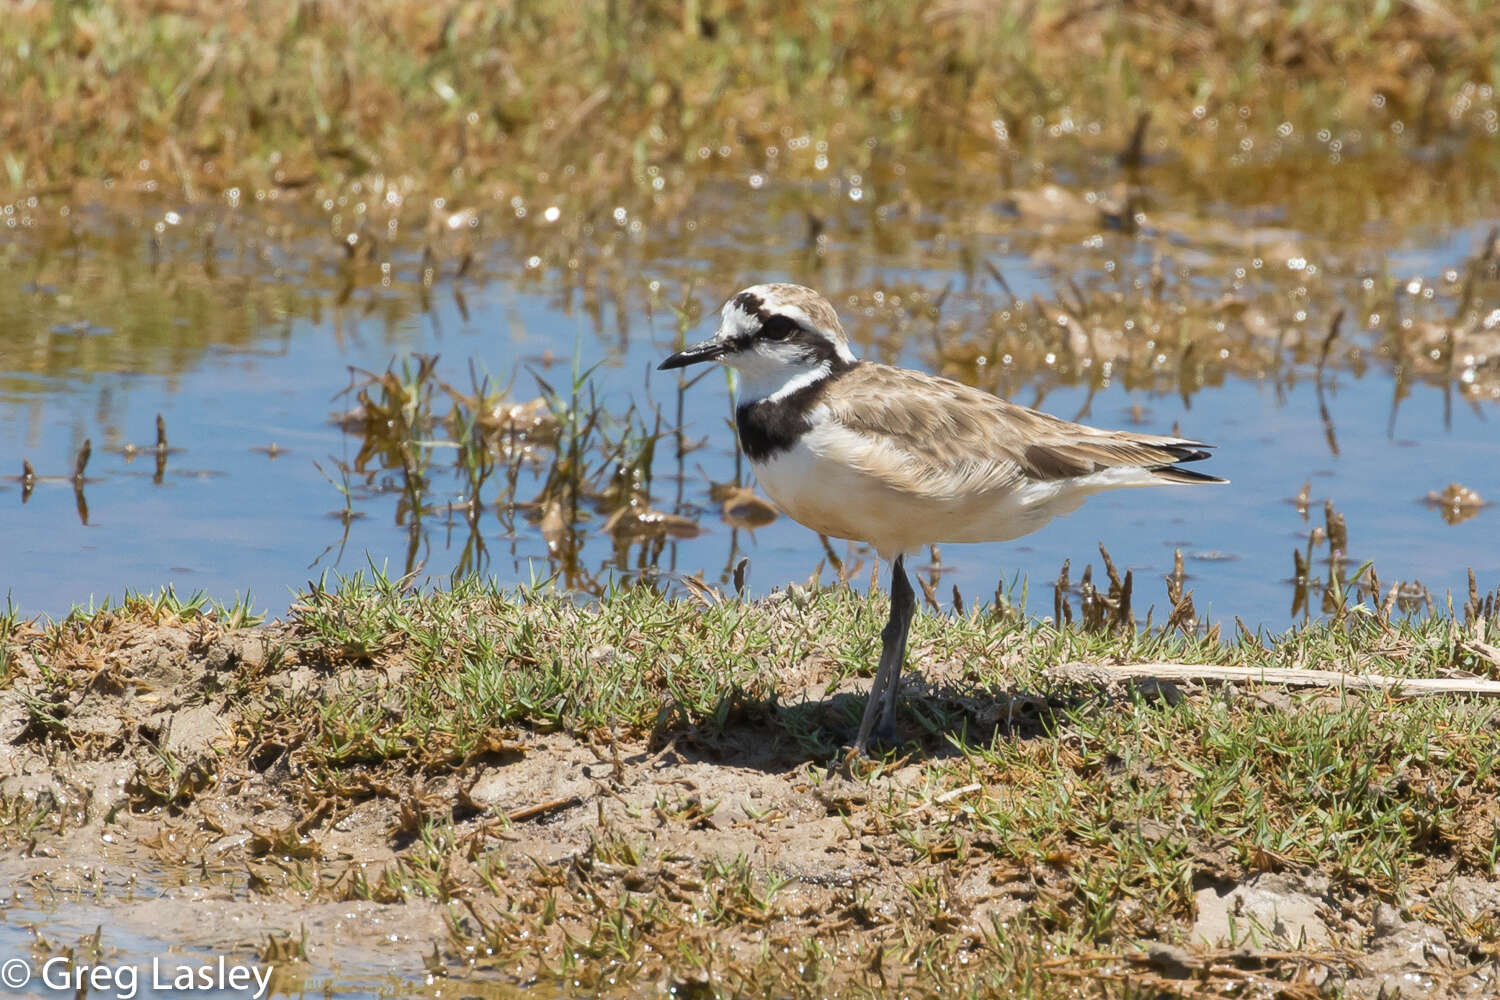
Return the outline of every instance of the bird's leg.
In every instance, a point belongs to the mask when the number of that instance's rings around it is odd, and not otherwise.
[[[882,651],[855,743],[855,749],[861,753],[867,752],[869,738],[878,718],[884,716],[888,725],[893,709],[894,697],[904,655],[907,629],[915,606],[914,596],[904,570],[902,558],[898,555],[892,564],[890,617],[882,632]]]
[[[894,668],[885,692],[885,703],[879,728],[887,732],[894,732],[896,698],[899,691],[899,678],[904,662],[909,629],[915,610],[915,596],[900,559],[893,564],[892,585],[892,599],[893,611],[899,611],[900,625]]]

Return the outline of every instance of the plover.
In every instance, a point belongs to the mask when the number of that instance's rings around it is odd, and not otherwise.
[[[791,518],[824,535],[869,543],[891,566],[891,613],[882,634],[882,652],[854,746],[864,753],[878,720],[887,731],[893,719],[908,630],[916,605],[904,568],[904,555],[930,543],[1001,541],[1023,536],[1080,507],[1089,494],[1109,489],[1170,484],[1225,483],[1222,479],[1181,467],[1209,456],[1211,446],[1187,438],[1098,429],[1056,418],[945,378],[856,359],[831,303],[813,290],[792,283],[749,286],[724,304],[716,336],[667,357],[660,370],[719,360],[740,375],[736,414],[739,443],[766,494]]]

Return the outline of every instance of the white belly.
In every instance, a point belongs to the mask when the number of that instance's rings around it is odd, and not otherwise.
[[[878,545],[905,518],[889,488],[875,479],[808,447],[805,436],[797,445],[760,463],[752,463],[758,482],[770,498],[788,516],[817,532],[833,537],[869,542]]]
[[[1152,484],[1152,476],[1139,469],[1109,471],[1072,480],[1032,481],[1020,478],[992,477],[979,489],[950,488],[941,481],[919,489],[903,471],[900,452],[892,454],[840,427],[823,424],[804,435],[792,448],[752,465],[763,491],[790,517],[822,535],[871,543],[886,560],[931,543],[998,541],[1014,539],[1038,530],[1056,516],[1074,512],[1090,494],[1105,489]]]

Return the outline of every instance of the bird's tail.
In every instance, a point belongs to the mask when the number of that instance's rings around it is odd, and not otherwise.
[[[1187,484],[1227,484],[1229,480],[1182,467],[1183,463],[1194,462],[1211,457],[1211,445],[1206,445],[1200,442],[1184,440],[1158,445],[1172,456],[1173,462],[1150,467],[1150,471],[1159,478],[1168,482]]]

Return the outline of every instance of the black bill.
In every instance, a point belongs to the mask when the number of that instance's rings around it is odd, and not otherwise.
[[[688,347],[668,357],[658,366],[658,370],[665,370],[682,368],[693,364],[715,360],[729,350],[729,345],[719,339],[711,339]]]

